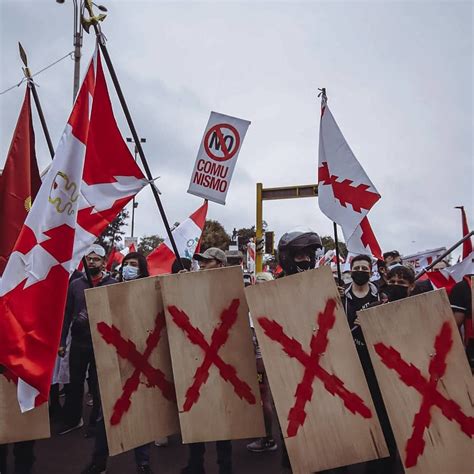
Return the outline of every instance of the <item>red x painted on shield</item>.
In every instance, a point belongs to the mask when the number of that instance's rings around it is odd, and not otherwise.
[[[174,322],[185,334],[190,341],[201,348],[205,355],[202,363],[197,369],[194,375],[192,385],[187,389],[185,397],[185,402],[183,406],[183,411],[189,411],[198,400],[200,396],[200,389],[206,382],[209,376],[209,369],[213,364],[217,367],[222,378],[233,385],[235,393],[242,399],[244,399],[250,404],[255,404],[256,400],[249,385],[238,377],[235,367],[224,362],[218,354],[218,352],[224,345],[228,339],[230,330],[237,320],[238,310],[240,303],[239,299],[233,299],[228,309],[223,310],[220,317],[221,324],[213,331],[210,343],[208,343],[200,329],[193,326],[187,314],[175,306],[168,306],[168,310],[171,315]]]
[[[457,403],[441,394],[436,388],[438,380],[445,374],[447,368],[446,359],[451,349],[453,342],[451,325],[445,321],[435,339],[434,347],[435,351],[429,365],[429,379],[425,378],[417,367],[404,361],[399,352],[392,347],[388,347],[382,343],[375,344],[374,349],[386,366],[398,373],[400,378],[407,386],[415,388],[422,396],[421,406],[412,423],[413,429],[412,435],[408,440],[405,448],[406,454],[405,464],[407,468],[417,465],[419,455],[423,454],[425,443],[423,438],[424,430],[431,425],[431,408],[437,406],[446,418],[459,424],[461,431],[471,438],[474,434],[474,418],[464,414]]]
[[[155,387],[159,388],[165,398],[170,401],[175,401],[175,391],[173,383],[169,382],[162,371],[151,366],[148,360],[152,352],[157,346],[161,337],[161,333],[165,326],[165,319],[163,313],[158,313],[155,322],[155,326],[147,338],[145,351],[142,355],[131,340],[123,338],[118,328],[113,325],[109,327],[104,321],[97,324],[98,330],[105,342],[114,346],[118,355],[127,360],[135,367],[133,374],[128,378],[124,385],[122,394],[114,405],[110,422],[113,426],[119,424],[123,416],[130,407],[132,394],[138,389],[140,381],[140,375],[142,374],[148,379],[147,387]]]
[[[293,338],[288,337],[284,332],[282,326],[276,322],[265,317],[256,318],[267,336],[281,345],[284,352],[291,358],[297,359],[304,368],[303,380],[298,384],[295,394],[295,402],[288,415],[288,422],[287,433],[288,437],[295,437],[300,427],[304,425],[306,417],[305,407],[306,403],[311,401],[313,394],[312,386],[315,379],[321,380],[326,390],[334,396],[338,396],[343,402],[347,409],[353,413],[357,413],[365,418],[371,418],[373,414],[358,395],[346,389],[343,382],[339,378],[323,369],[320,364],[320,359],[329,346],[328,332],[334,327],[336,301],[331,298],[326,303],[324,311],[319,313],[317,319],[319,330],[312,337],[310,343],[311,354],[306,353],[299,342]]]

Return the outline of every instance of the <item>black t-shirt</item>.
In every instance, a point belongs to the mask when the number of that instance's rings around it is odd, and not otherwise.
[[[455,284],[449,296],[450,303],[452,308],[454,312],[460,312],[464,314],[468,317],[471,317],[472,311],[471,288],[465,278],[463,280]]]
[[[365,346],[365,341],[360,326],[353,324],[357,316],[357,312],[368,307],[371,304],[379,300],[374,286],[370,286],[368,294],[361,298],[356,297],[352,291],[352,286],[347,290],[345,299],[344,306],[353,338],[357,346]]]

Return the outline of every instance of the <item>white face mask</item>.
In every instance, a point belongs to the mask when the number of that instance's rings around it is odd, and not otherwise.
[[[122,270],[122,274],[123,280],[127,281],[135,279],[138,277],[138,268],[129,265],[125,265]]]

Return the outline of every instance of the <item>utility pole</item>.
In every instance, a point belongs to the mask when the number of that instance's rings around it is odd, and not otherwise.
[[[137,203],[134,195],[132,202],[132,206],[131,227],[131,237],[134,237],[134,224],[135,210],[138,206],[138,201]],[[136,144],[134,147],[134,155],[135,161],[137,161],[138,151]],[[126,140],[129,143],[134,143],[134,139],[131,137],[127,137]],[[146,138],[140,138],[140,142],[142,143],[146,143]]]

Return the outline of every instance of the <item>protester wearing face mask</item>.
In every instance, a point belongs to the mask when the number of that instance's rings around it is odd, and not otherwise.
[[[343,304],[357,351],[372,397],[374,404],[387,444],[390,454],[389,458],[367,462],[365,473],[386,473],[397,472],[397,451],[395,442],[381,394],[362,331],[360,327],[357,312],[379,302],[378,287],[370,281],[372,274],[372,258],[367,255],[358,255],[351,260],[351,273],[352,283],[344,290]]]
[[[102,415],[98,421],[93,453],[91,462],[87,466],[80,474],[98,474],[106,472],[107,464],[109,453],[106,435],[104,419]],[[150,276],[146,259],[141,253],[135,252],[130,252],[124,257],[119,274],[119,282],[129,281]],[[134,454],[137,473],[148,474],[152,473],[150,466],[150,452],[151,444],[147,444],[134,449]]]
[[[392,268],[387,274],[387,286],[384,290],[384,292],[387,297],[389,302],[396,301],[410,296],[415,287],[415,274],[412,268],[401,265]]]

